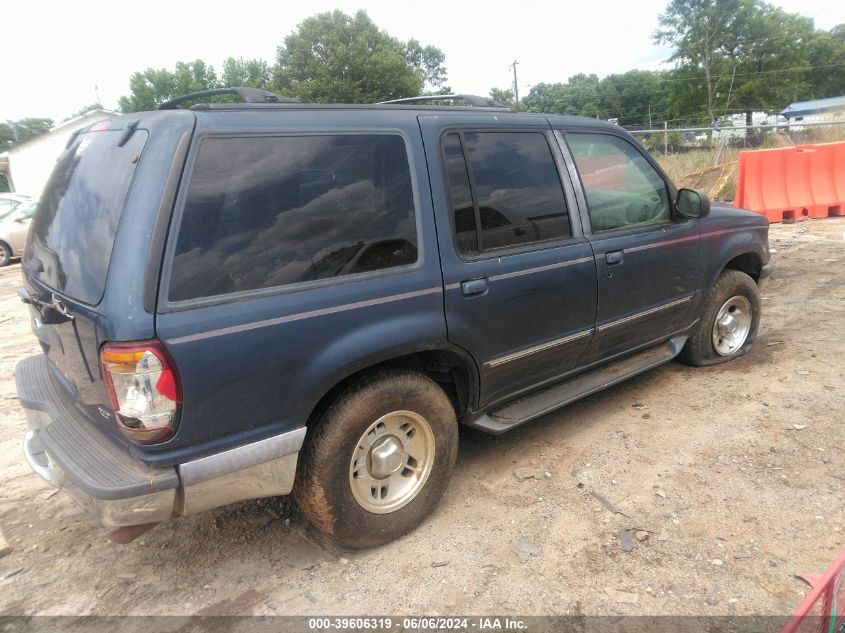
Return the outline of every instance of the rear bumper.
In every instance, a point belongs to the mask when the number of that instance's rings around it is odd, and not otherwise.
[[[46,358],[40,355],[26,358],[16,366],[16,380],[19,400],[27,416],[28,426],[24,439],[24,455],[31,468],[43,479],[66,492],[107,527],[133,526],[165,521],[175,516],[193,514],[238,501],[287,494],[292,490],[298,455],[306,433],[304,427],[243,446],[172,467],[152,469],[131,456],[126,447],[90,421],[84,418],[51,381]]]

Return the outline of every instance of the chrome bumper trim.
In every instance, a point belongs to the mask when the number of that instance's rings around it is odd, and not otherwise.
[[[177,467],[181,484],[177,512],[181,515],[192,515],[217,507],[240,501],[288,494],[293,487],[299,451],[305,439],[306,427],[300,428],[256,442],[182,464]]]
[[[67,494],[102,525],[111,528],[139,525],[166,521],[175,516],[196,514],[217,507],[240,501],[288,494],[293,488],[299,452],[305,437],[305,427],[177,466],[180,477],[180,487],[119,499],[100,499],[74,485],[41,444],[37,426],[31,425],[25,433],[23,445],[25,459],[36,474],[49,483]],[[36,411],[26,408],[27,413]]]
[[[182,464],[177,467],[181,484],[186,487],[217,477],[223,474],[234,472],[286,455],[298,452],[303,444],[306,432],[306,427],[301,427],[292,431]]]

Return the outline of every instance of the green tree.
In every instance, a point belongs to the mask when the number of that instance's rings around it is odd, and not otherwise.
[[[515,100],[513,90],[509,89],[491,88],[489,96],[497,102],[503,105],[511,108],[515,106]]]
[[[673,45],[674,53],[670,59],[676,62],[678,80],[672,86],[677,93],[670,96],[671,107],[678,113],[683,112],[689,117],[712,123],[731,111],[743,111],[750,125],[752,111],[778,109],[809,91],[807,67],[810,63],[810,44],[815,36],[811,19],[795,14],[791,14],[761,0],[672,0],[659,18],[659,27],[654,36],[656,42]]]
[[[669,82],[667,81],[669,73],[665,71],[630,70],[624,73],[610,75],[602,79],[604,102],[603,107],[611,117],[617,118],[621,126],[652,126],[669,118],[668,110]]]
[[[730,97],[730,108],[744,111],[746,115],[746,125],[751,125],[753,111],[778,111],[789,103],[800,99],[808,93],[807,73],[808,57],[808,44],[814,35],[813,20],[796,14],[789,14],[781,9],[765,3],[755,3],[755,10],[749,13],[748,22],[742,30],[742,37],[731,52],[735,62],[734,88]]]
[[[607,110],[606,105],[603,101],[605,94],[602,89],[600,80],[597,75],[580,73],[570,77],[566,84],[559,83],[551,84],[541,83],[533,85],[528,95],[521,102],[526,111],[574,115],[605,118]]]
[[[808,98],[823,98],[845,95],[845,24],[834,27],[829,31],[818,30],[807,44],[807,52],[808,68],[805,75],[809,88]]]
[[[406,60],[415,70],[422,83],[424,94],[446,94],[450,91],[444,87],[448,75],[445,66],[445,54],[439,49],[433,46],[422,46],[416,39],[410,39],[404,46]]]
[[[732,66],[730,52],[735,43],[742,37],[749,10],[755,0],[672,0],[658,19],[659,26],[654,35],[655,43],[671,45],[675,53],[669,58],[681,68],[695,71],[687,74],[691,77],[697,72],[703,76],[704,103],[709,121],[716,121],[717,95],[725,81],[724,75]]]
[[[119,98],[119,107],[122,112],[130,112],[154,110],[163,102],[189,93],[216,88],[220,85],[213,67],[198,59],[191,62],[177,62],[174,71],[149,68],[142,72],[136,72],[130,78],[130,95]]]
[[[277,50],[277,63],[274,74],[274,84],[278,92],[310,102],[370,103],[385,100],[420,95],[427,85],[436,88],[446,80],[442,52],[432,47],[423,47],[414,40],[404,44],[378,28],[365,11],[359,11],[353,16],[337,11],[312,16],[303,21],[296,30],[285,37],[284,42]]]
[[[23,143],[29,140],[47,132],[53,127],[53,120],[48,118],[41,118],[31,117],[13,121],[8,121],[4,123],[0,123],[0,151],[5,151],[17,144]]]
[[[228,57],[223,63],[220,83],[226,87],[252,87],[266,90],[271,88],[273,71],[266,61],[259,59],[246,60],[239,58]]]

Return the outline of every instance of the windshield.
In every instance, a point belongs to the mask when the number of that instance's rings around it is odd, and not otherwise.
[[[37,206],[23,263],[29,274],[56,290],[90,305],[97,304],[102,297],[117,228],[134,172],[147,138],[147,132],[138,129],[122,147],[118,147],[123,131],[102,131],[81,134],[60,158]]]

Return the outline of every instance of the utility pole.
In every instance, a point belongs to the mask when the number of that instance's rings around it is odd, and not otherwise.
[[[509,67],[513,69],[513,88],[515,104],[515,111],[519,112],[519,96],[518,89],[517,72],[517,68],[518,61],[515,59]]]

